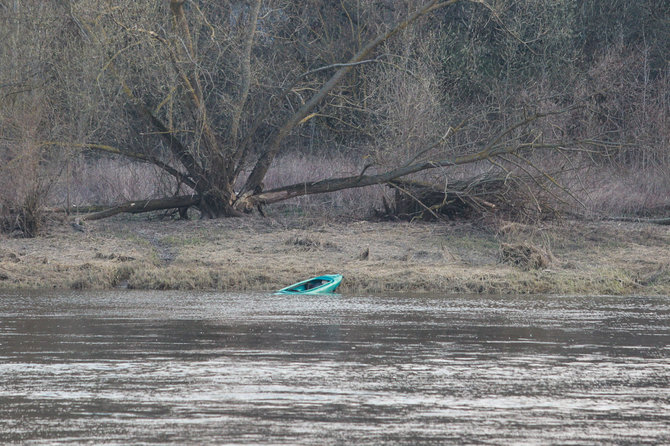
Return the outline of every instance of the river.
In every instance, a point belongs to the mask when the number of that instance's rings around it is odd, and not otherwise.
[[[120,291],[100,292],[0,292],[0,444],[323,444],[670,444],[670,298],[664,297],[316,296],[216,293]]]

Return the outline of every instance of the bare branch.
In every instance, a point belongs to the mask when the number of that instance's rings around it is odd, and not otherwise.
[[[237,144],[239,125],[243,110],[247,100],[251,83],[251,58],[252,46],[256,32],[259,11],[263,0],[257,0],[253,6],[249,23],[249,28],[245,38],[241,70],[241,83],[238,98],[233,107],[230,141]]]
[[[284,123],[275,136],[270,146],[261,156],[257,162],[242,189],[242,194],[258,189],[270,166],[278,152],[282,141],[304,117],[308,115],[323,99],[329,92],[339,84],[344,77],[354,68],[356,63],[362,61],[377,47],[421,17],[438,8],[456,3],[459,0],[450,0],[442,3],[437,0],[431,0],[404,20],[398,23],[385,33],[381,34],[369,42],[348,61],[346,66],[340,67],[326,83],[295,113]]]
[[[265,191],[255,195],[249,195],[241,200],[242,205],[249,205],[244,200],[254,203],[269,204],[304,195],[333,192],[339,190],[387,183],[398,178],[422,171],[443,167],[449,167],[482,161],[530,147],[529,145],[500,147],[495,151],[487,150],[446,159],[422,162],[390,170],[383,173],[372,175],[360,175],[330,179],[314,182],[306,182]],[[555,145],[536,145],[532,147],[538,149],[545,148],[555,148]]]
[[[434,217],[438,220],[444,220],[444,218],[435,212],[433,208],[426,205],[417,197],[408,190],[402,187],[398,184],[392,182],[388,184],[393,188],[394,188],[405,194],[411,198]],[[445,201],[446,199],[446,193],[445,195]]]
[[[333,68],[348,67],[353,67],[366,64],[378,62],[379,58],[374,59],[366,60],[356,62],[344,63],[337,63],[324,66],[308,71],[300,75],[299,78],[305,77],[312,74],[322,71],[328,70]]]

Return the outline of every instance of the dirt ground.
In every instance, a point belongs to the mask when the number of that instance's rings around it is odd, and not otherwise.
[[[113,288],[254,291],[275,290],[307,277],[327,273],[341,273],[346,277],[339,291],[345,293],[413,292],[458,293],[640,294],[670,294],[670,227],[635,223],[561,221],[532,226],[511,223],[495,225],[495,229],[463,223],[404,223],[291,218],[282,219],[256,217],[198,221],[151,220],[144,216],[136,218],[123,217],[87,223],[85,232],[76,231],[67,223],[55,225],[44,235],[31,239],[0,237],[0,288],[108,289]]]

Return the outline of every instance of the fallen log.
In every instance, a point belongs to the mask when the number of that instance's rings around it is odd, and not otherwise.
[[[147,212],[170,209],[181,209],[193,206],[198,205],[200,201],[200,196],[196,195],[181,196],[166,198],[132,201],[116,206],[97,212],[84,215],[80,217],[80,221],[89,221],[101,219],[113,216],[122,213],[140,213]]]

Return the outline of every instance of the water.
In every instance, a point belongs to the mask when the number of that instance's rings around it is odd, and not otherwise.
[[[0,293],[0,444],[580,444],[670,444],[670,298],[615,297],[326,297],[256,294],[232,294],[125,291],[100,293]]]

